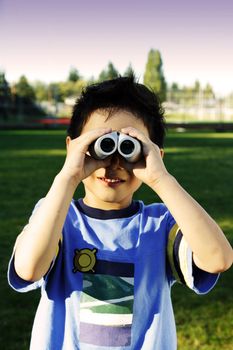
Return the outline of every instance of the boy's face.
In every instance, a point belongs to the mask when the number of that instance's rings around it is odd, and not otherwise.
[[[112,157],[111,164],[107,167],[98,169],[83,181],[85,189],[85,193],[84,202],[90,206],[101,209],[119,209],[127,207],[131,203],[133,194],[141,185],[141,181],[135,177],[132,171],[128,171],[123,167],[123,163],[120,157],[117,154]],[[135,117],[132,113],[123,110],[116,112],[108,118],[106,112],[98,110],[92,113],[89,119],[82,129],[82,134],[89,131],[97,128],[108,127],[112,128],[112,131],[119,131],[123,128],[131,126],[139,130],[147,136],[149,136],[147,128],[141,120]]]

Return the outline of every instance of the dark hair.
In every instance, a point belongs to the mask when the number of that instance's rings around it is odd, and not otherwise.
[[[147,128],[152,142],[156,143],[159,147],[163,147],[165,132],[165,123],[163,113],[164,113],[157,95],[145,86],[136,82],[135,77],[132,75],[128,77],[120,77],[87,86],[82,92],[80,96],[77,100],[73,110],[71,121],[67,131],[67,134],[73,139],[80,135],[84,126],[92,112],[99,109],[103,109],[107,111],[111,114],[119,110],[125,110],[130,112],[143,121],[144,124]]]

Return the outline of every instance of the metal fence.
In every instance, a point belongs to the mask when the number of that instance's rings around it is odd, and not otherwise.
[[[191,121],[204,122],[233,122],[233,94],[223,98],[215,96],[212,94],[206,94],[204,90],[195,91],[191,91],[175,90],[177,91],[168,90],[167,95],[167,100],[163,104],[166,114],[167,118],[172,121],[178,121],[187,122]]]

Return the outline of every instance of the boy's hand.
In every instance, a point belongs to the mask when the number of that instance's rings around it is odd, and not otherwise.
[[[108,166],[110,162],[109,158],[102,160],[96,160],[87,154],[88,148],[90,144],[100,137],[112,131],[110,128],[98,128],[85,133],[74,139],[67,137],[67,154],[65,162],[63,167],[60,173],[64,175],[71,180],[74,180],[77,185],[84,179],[90,175],[93,172],[99,168]]]
[[[143,149],[144,159],[143,159],[136,163],[129,163],[125,164],[125,168],[132,171],[136,177],[152,188],[154,188],[164,176],[168,175],[168,171],[166,169],[162,159],[163,154],[163,150],[162,150],[155,144],[144,134],[138,130],[132,127],[128,127],[121,130],[124,133],[137,139],[141,142]]]

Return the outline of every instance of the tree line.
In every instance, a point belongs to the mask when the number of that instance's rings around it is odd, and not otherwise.
[[[33,115],[34,117],[46,115],[45,111],[40,106],[41,101],[48,101],[52,103],[65,102],[66,98],[78,96],[87,84],[98,82],[108,79],[112,79],[120,76],[119,72],[112,62],[109,62],[104,70],[102,70],[97,78],[84,79],[77,68],[73,67],[71,68],[65,81],[57,82],[53,82],[49,84],[40,81],[30,84],[25,75],[22,75],[16,83],[10,85],[6,80],[4,72],[0,72],[0,118],[4,121],[14,118],[22,119],[29,118]],[[197,94],[201,87],[198,81],[191,87],[181,87],[175,82],[168,86],[164,73],[162,56],[159,50],[151,49],[148,54],[145,70],[143,78],[143,83],[158,94],[162,102],[168,100],[178,104],[186,95],[186,100],[190,95],[190,102],[195,94]],[[207,84],[203,91],[208,98],[215,98],[211,85]],[[132,74],[136,75],[131,64],[129,64],[122,76],[128,76]]]

